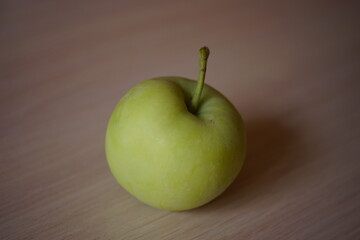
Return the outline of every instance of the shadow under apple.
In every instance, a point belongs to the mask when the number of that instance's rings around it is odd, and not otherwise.
[[[275,184],[281,184],[281,178],[297,167],[299,162],[297,158],[292,157],[292,150],[293,146],[299,143],[300,139],[294,128],[291,127],[282,120],[274,118],[259,118],[254,120],[245,121],[247,134],[247,152],[245,162],[241,171],[238,176],[225,192],[211,202],[195,210],[195,212],[199,212],[219,209],[223,212],[224,208],[231,210],[240,206],[244,206],[248,201],[252,201],[270,191]]]

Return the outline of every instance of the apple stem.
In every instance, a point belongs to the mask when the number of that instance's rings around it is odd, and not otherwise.
[[[193,96],[191,101],[190,110],[192,113],[196,113],[197,109],[199,105],[200,99],[204,85],[205,78],[207,65],[207,60],[209,56],[210,52],[209,48],[205,46],[199,50],[200,56],[200,69],[199,76],[196,88]]]

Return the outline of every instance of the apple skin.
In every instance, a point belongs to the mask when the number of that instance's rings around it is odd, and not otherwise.
[[[144,81],[131,89],[120,101],[116,107],[109,121],[106,136],[106,154],[109,166],[116,180],[130,193],[139,200],[153,207],[166,210],[186,210],[202,206],[217,197],[231,184],[238,174],[243,164],[245,155],[245,129],[242,118],[233,105],[221,94],[211,87],[205,84],[198,110],[194,115],[187,108],[191,100],[191,96],[196,86],[196,81],[178,77],[161,77]]]

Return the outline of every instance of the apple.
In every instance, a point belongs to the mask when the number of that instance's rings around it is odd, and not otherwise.
[[[231,184],[238,174],[243,164],[245,155],[245,130],[243,120],[234,106],[219,92],[204,83],[209,49],[204,47],[200,49],[200,68],[199,81],[195,81],[180,77],[160,77],[144,81],[134,87],[120,100],[112,114],[108,124],[106,136],[106,155],[111,172],[122,187],[139,200],[151,206],[161,209],[178,211],[191,209],[204,205],[218,196]]]

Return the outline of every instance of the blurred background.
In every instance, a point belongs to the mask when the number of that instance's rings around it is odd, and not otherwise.
[[[7,239],[295,239],[357,239],[360,234],[360,166],[359,162],[360,120],[360,84],[360,4],[356,1],[138,1],[40,1],[0,1],[0,239]],[[244,169],[231,187],[220,197],[206,206],[189,212],[175,213],[156,210],[139,203],[116,183],[108,169],[104,153],[104,139],[107,122],[117,102],[134,85],[146,79],[159,76],[178,76],[196,78],[198,73],[198,49],[205,44],[211,50],[206,81],[225,95],[234,104],[245,120],[248,132],[248,154]]]

